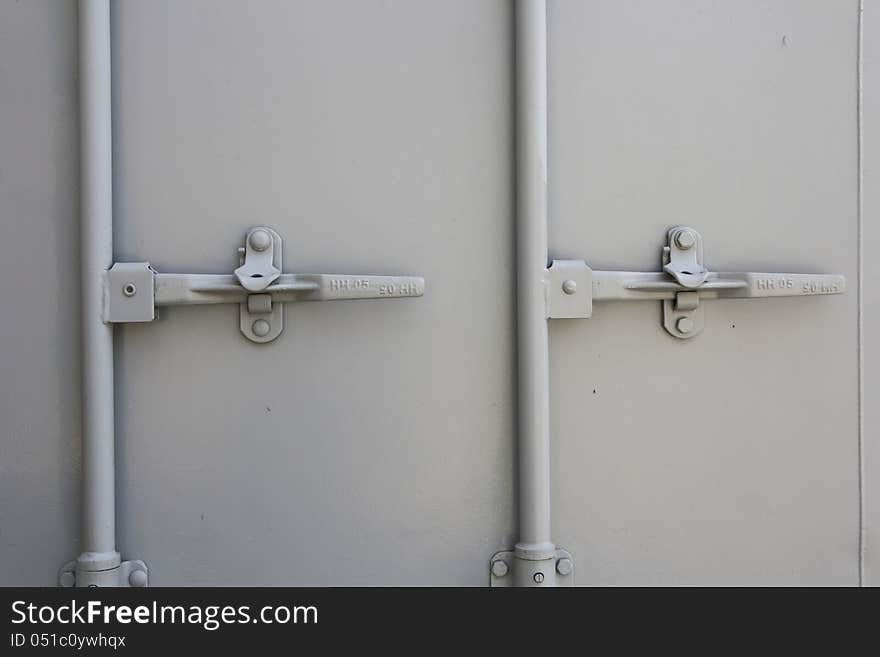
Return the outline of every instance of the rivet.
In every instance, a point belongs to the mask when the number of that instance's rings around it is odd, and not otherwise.
[[[564,281],[562,285],[562,289],[566,295],[572,295],[576,293],[577,289],[577,285],[576,281],[568,279]]]
[[[509,571],[509,567],[505,561],[498,559],[500,560],[493,561],[491,565],[492,574],[497,577],[501,578],[507,575]]]
[[[250,234],[249,241],[252,248],[257,251],[265,251],[272,243],[272,239],[269,233],[265,230],[261,229],[257,229]]]
[[[271,328],[269,322],[263,319],[258,319],[253,323],[252,328],[253,333],[258,337],[264,337],[269,334]]]
[[[137,290],[135,285],[133,283],[129,282],[123,286],[123,294],[127,297],[133,297],[136,293]]]
[[[534,582],[539,584],[544,582],[544,574],[541,572],[536,572],[533,577]]]
[[[688,229],[678,231],[675,236],[675,242],[682,250],[687,250],[693,247],[696,242],[696,236],[694,232]]]
[[[130,586],[134,587],[139,588],[146,586],[147,582],[147,574],[144,570],[138,569],[132,571],[129,575],[128,579]]]
[[[571,559],[567,558],[562,558],[557,561],[556,566],[556,571],[561,575],[565,576],[570,575],[573,569],[573,565]]]
[[[73,572],[69,571],[66,571],[60,574],[59,581],[59,585],[62,587],[69,588],[75,586],[75,576]]]
[[[682,317],[677,320],[676,326],[677,330],[683,334],[687,334],[692,332],[694,328],[694,323],[692,319],[688,317]]]

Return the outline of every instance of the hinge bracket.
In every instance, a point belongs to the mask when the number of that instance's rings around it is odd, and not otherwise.
[[[138,588],[147,587],[149,583],[149,571],[147,566],[143,561],[137,560],[120,561],[118,553],[111,553],[108,559],[103,559],[108,555],[100,555],[101,559],[94,559],[92,553],[87,553],[76,560],[67,562],[60,568],[58,576],[58,586],[63,587],[109,587]]]
[[[516,550],[506,550],[495,553],[489,561],[490,587],[567,587],[574,586],[574,563],[571,555],[567,550],[556,547],[555,552],[542,555],[549,558],[532,559],[526,558]]]

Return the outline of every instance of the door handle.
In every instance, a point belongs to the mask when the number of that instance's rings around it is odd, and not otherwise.
[[[846,278],[840,275],[742,272],[712,272],[705,267],[703,259],[702,236],[691,227],[680,226],[669,229],[662,256],[662,272],[594,271],[582,260],[554,260],[547,270],[547,318],[587,318],[591,316],[593,301],[633,301],[644,300],[663,301],[663,327],[674,337],[684,339],[696,337],[704,328],[704,308],[700,301],[711,299],[786,297],[840,294],[846,291]]]
[[[304,274],[282,273],[282,239],[273,229],[259,225],[248,232],[243,246],[239,248],[240,266],[231,274],[188,274],[158,273],[147,263],[115,263],[104,275],[104,321],[109,323],[153,321],[156,307],[229,303],[240,303],[240,330],[250,341],[264,343],[274,340],[283,331],[283,306],[284,302],[371,299],[390,299],[423,296],[425,284],[423,277],[334,274]]]

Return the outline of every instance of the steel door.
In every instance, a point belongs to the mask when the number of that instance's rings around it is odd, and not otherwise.
[[[242,337],[236,305],[162,308],[156,322],[115,327],[118,551],[149,563],[151,585],[486,585],[493,553],[517,543],[517,504],[514,17],[506,0],[322,1],[112,0],[115,259],[182,273],[232,273],[247,228],[265,224],[284,238],[284,270],[425,276],[421,298],[287,305],[284,333],[262,346]],[[668,228],[685,223],[701,232],[712,270],[840,273],[851,283],[847,294],[822,298],[706,301],[704,331],[695,339],[677,340],[664,331],[660,303],[595,302],[591,318],[549,322],[552,538],[572,554],[577,584],[849,584],[870,583],[874,463],[873,352],[864,348],[876,315],[865,305],[878,276],[868,254],[877,241],[867,217],[876,195],[871,109],[875,18],[857,2],[550,1],[547,15],[549,138],[549,256],[585,260],[595,269],[657,271]],[[76,12],[61,2],[3,4],[0,53],[28,62],[0,79],[11,107],[5,135],[25,159],[0,151],[3,214],[34,218],[3,225],[16,244],[41,243],[42,279],[20,277],[35,259],[21,247],[4,255],[4,294],[3,341],[3,407],[0,544],[6,584],[50,584],[77,549],[79,381],[76,301],[60,291],[48,305],[36,280],[63,280],[80,265],[69,243],[76,241]],[[12,130],[34,115],[44,127]]]
[[[658,303],[596,304],[590,320],[561,320],[550,323],[555,540],[576,554],[579,584],[857,584],[859,570],[858,295],[822,298],[706,301],[706,328],[696,339],[677,341],[661,330]],[[667,227],[684,223],[702,231],[707,262],[715,269],[842,273],[857,281],[858,218],[857,3],[619,3],[550,2],[548,16],[550,77],[550,249],[553,257],[585,257],[595,269],[656,270]]]
[[[227,307],[170,309],[159,323],[122,328],[118,362],[120,477],[126,481],[120,542],[139,554],[163,553],[151,583],[260,584],[484,583],[487,556],[513,531],[511,341],[510,38],[508,8],[502,3],[239,3],[122,2],[113,13],[117,189],[117,260],[148,259],[159,271],[229,271],[244,229],[256,223],[271,226],[284,237],[286,269],[422,275],[428,283],[425,297],[411,300],[287,305],[284,333],[270,345],[250,345],[239,335],[237,309]]]

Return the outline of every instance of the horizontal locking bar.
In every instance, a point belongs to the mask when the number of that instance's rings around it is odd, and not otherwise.
[[[247,232],[244,246],[238,248],[239,266],[230,274],[188,274],[158,273],[147,263],[116,263],[104,273],[103,320],[108,323],[149,322],[155,320],[155,307],[218,304],[240,304],[239,326],[243,335],[254,343],[266,343],[276,339],[283,329],[283,306],[284,302],[377,299],[391,299],[423,296],[425,285],[423,277],[338,274],[282,274],[282,238],[277,232],[267,226],[257,226]]]
[[[700,302],[708,299],[788,297],[841,294],[846,291],[846,278],[840,275],[744,272],[712,272],[705,267],[703,260],[702,236],[690,227],[679,226],[668,229],[667,243],[662,252],[662,271],[647,272],[627,271],[594,271],[583,260],[554,260],[545,272],[547,319],[589,318],[592,314],[593,301],[660,301],[663,305],[663,326],[673,337],[685,339],[698,335],[704,327],[704,309]]]
[[[425,286],[423,277],[316,274],[281,274],[274,283],[265,288],[261,293],[271,295],[273,302],[319,301],[418,297],[423,295]],[[242,287],[235,275],[187,274],[167,274],[157,273],[155,277],[155,306],[197,305],[245,302],[252,293]]]
[[[733,272],[710,272],[703,284],[694,289],[681,285],[664,272],[592,271],[592,301],[627,300],[673,300],[678,293],[692,291],[697,293],[700,299],[785,297],[836,294],[845,293],[846,283],[844,276],[834,275]]]

